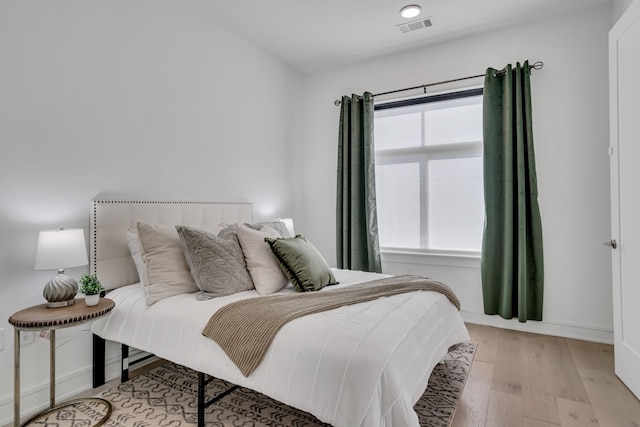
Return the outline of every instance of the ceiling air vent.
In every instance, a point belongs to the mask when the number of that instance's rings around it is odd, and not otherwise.
[[[433,25],[432,18],[428,16],[428,18],[418,20],[398,25],[397,26],[402,33],[406,33],[418,30],[424,28],[430,27]]]

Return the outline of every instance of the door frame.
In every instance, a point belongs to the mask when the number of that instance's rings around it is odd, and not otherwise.
[[[623,307],[622,301],[623,295],[621,279],[622,268],[621,257],[621,252],[625,250],[625,241],[620,232],[620,201],[619,197],[620,183],[619,157],[618,98],[619,89],[618,72],[618,41],[633,24],[640,25],[640,0],[635,0],[626,11],[609,33],[609,71],[610,123],[610,169],[611,209],[611,238],[618,243],[618,249],[612,249],[612,277],[615,369],[616,374],[636,396],[640,398],[640,372],[637,368],[640,355],[625,343],[625,332],[622,313]]]

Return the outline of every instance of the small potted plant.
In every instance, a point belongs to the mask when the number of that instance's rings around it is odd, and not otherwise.
[[[94,306],[98,304],[100,296],[101,291],[104,289],[98,279],[95,275],[83,275],[79,282],[80,284],[79,291],[85,295],[85,302],[87,306]]]

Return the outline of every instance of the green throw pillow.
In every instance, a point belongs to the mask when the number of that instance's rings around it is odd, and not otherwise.
[[[328,285],[335,285],[337,282],[329,266],[314,245],[301,235],[291,238],[264,238],[272,250],[280,267],[287,278],[299,292],[317,291]]]

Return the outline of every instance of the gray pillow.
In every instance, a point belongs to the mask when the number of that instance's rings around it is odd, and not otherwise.
[[[236,233],[227,233],[220,236],[197,228],[185,226],[176,226],[186,260],[197,286],[203,292],[197,296],[199,300],[215,298],[253,289],[254,285],[247,269],[244,256],[237,237]]]
[[[283,238],[277,239],[265,238],[265,240],[270,246],[284,274],[299,292],[317,291],[326,286],[338,284],[329,266],[314,245],[301,235],[291,238]]]

